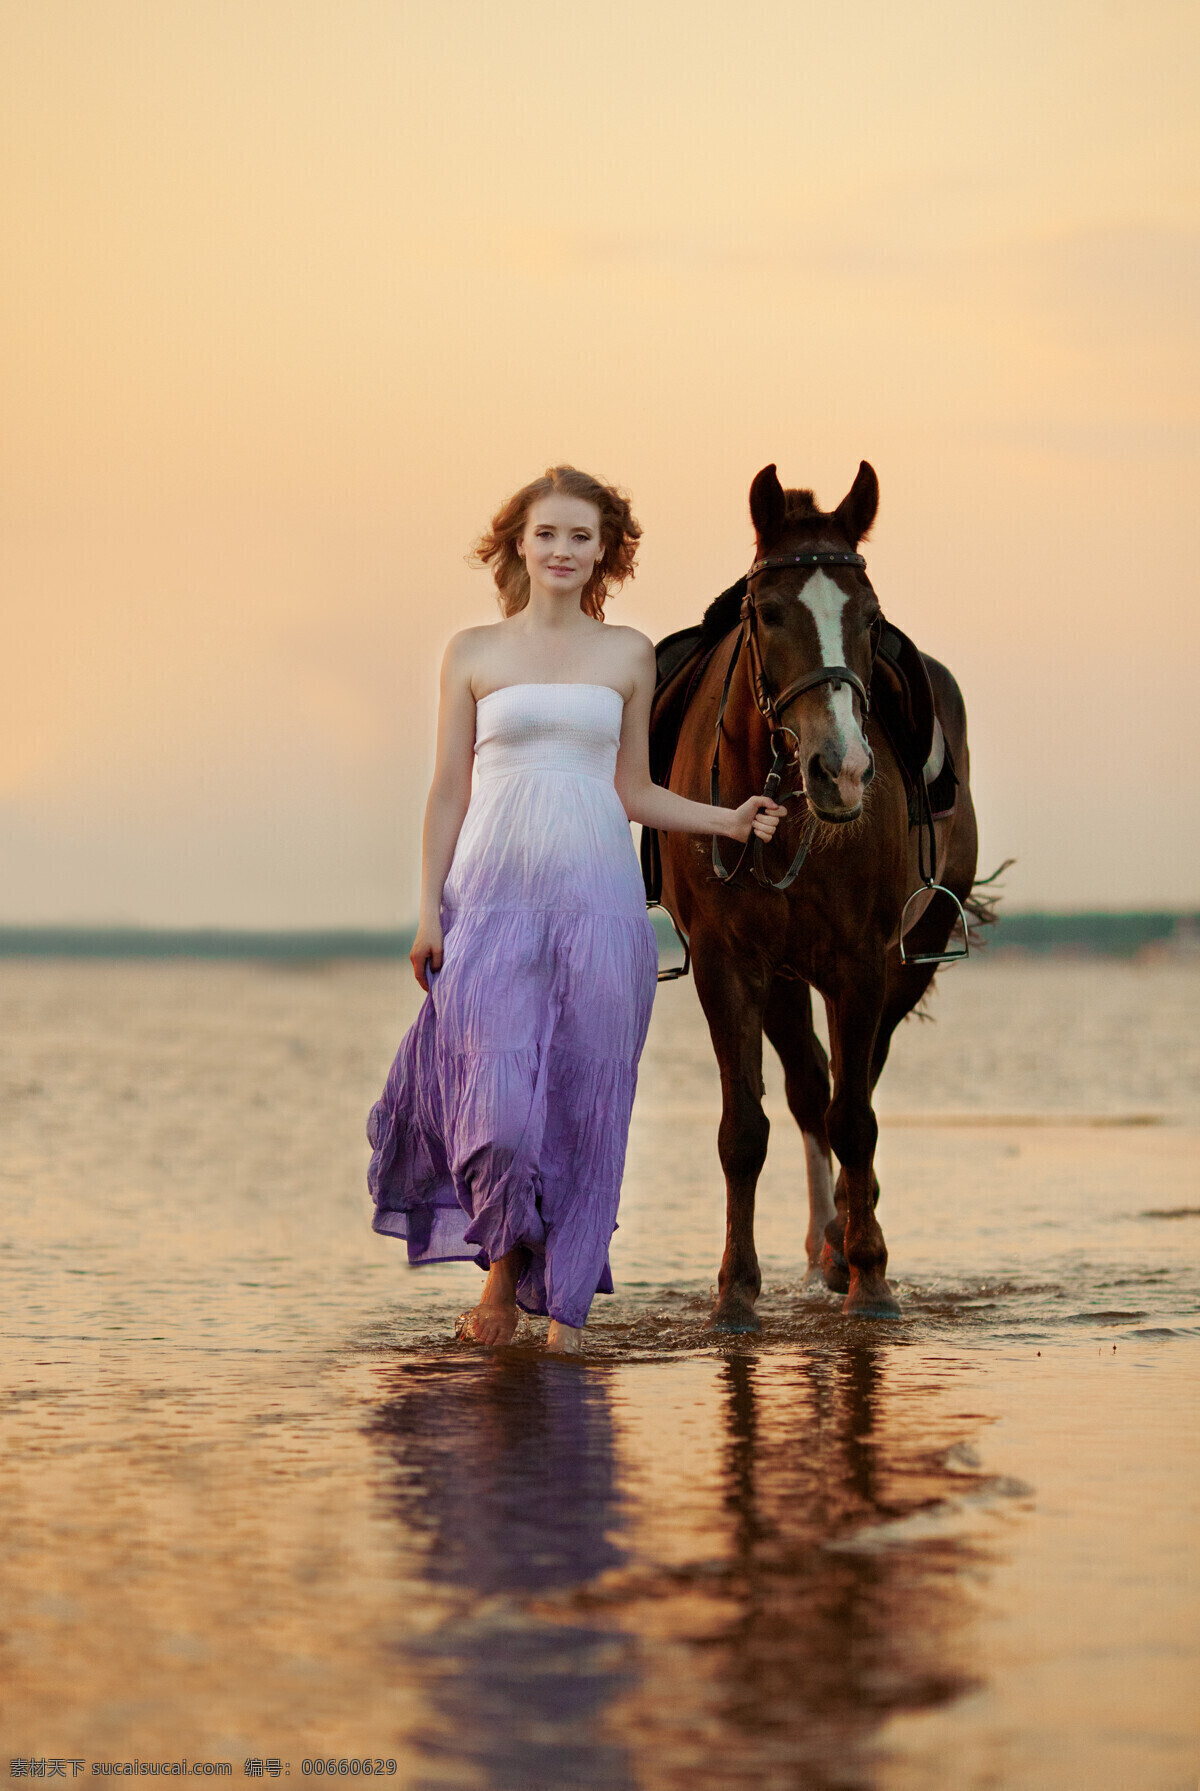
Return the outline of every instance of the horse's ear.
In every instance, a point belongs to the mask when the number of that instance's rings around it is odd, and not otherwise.
[[[850,491],[834,513],[835,519],[851,544],[856,545],[867,534],[875,519],[879,500],[878,480],[872,466],[863,461]]]
[[[749,496],[751,517],[761,546],[781,533],[785,517],[785,495],[777,476],[775,463],[760,470],[753,480]]]

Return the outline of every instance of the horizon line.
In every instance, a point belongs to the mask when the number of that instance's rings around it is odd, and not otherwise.
[[[165,926],[134,923],[0,923],[0,957],[170,957],[296,960],[371,958],[396,959],[406,957],[415,935],[415,923],[390,927],[241,927],[222,925]],[[1200,927],[1200,908],[1088,908],[1030,908],[1001,913],[985,933],[985,943],[1037,952],[1080,949],[1107,955],[1133,955],[1144,947],[1165,944],[1183,927],[1186,937]]]

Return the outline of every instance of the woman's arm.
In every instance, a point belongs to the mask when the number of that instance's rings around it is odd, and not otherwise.
[[[718,834],[744,843],[752,832],[765,841],[771,838],[786,809],[762,795],[751,796],[737,810],[689,800],[652,782],[649,769],[649,719],[656,678],[655,654],[650,642],[641,637],[633,670],[634,689],[625,706],[615,783],[629,820],[664,831]]]
[[[410,956],[417,982],[428,993],[426,961],[436,970],[442,966],[443,940],[440,910],[443,889],[469,803],[475,735],[475,700],[472,693],[465,641],[461,635],[453,638],[446,649],[441,672],[435,768],[426,807],[422,841],[421,895],[417,930]]]

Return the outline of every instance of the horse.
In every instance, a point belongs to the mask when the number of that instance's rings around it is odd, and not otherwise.
[[[910,651],[910,681],[932,693],[932,755],[953,797],[929,802],[929,766],[914,778],[870,694],[880,683],[880,643],[890,631],[858,550],[876,517],[879,493],[875,472],[864,460],[847,495],[832,513],[819,510],[811,491],[782,488],[774,464],[757,473],[749,491],[757,554],[748,577],[710,604],[683,664],[659,683],[652,719],[652,754],[667,728],[674,738],[666,786],[695,800],[733,805],[762,790],[789,806],[770,848],[759,843],[729,866],[720,841],[678,833],[660,834],[662,901],[689,947],[696,985],[720,1068],[722,1106],[717,1146],[728,1192],[726,1238],[712,1323],[722,1331],[756,1331],[761,1274],[754,1243],[754,1195],[769,1143],[762,1070],[763,1034],[783,1061],[788,1106],[803,1135],[808,1177],[807,1279],[820,1274],[851,1316],[894,1317],[901,1310],[887,1279],[888,1252],[876,1212],[874,1091],[897,1026],[925,996],[941,960],[965,953],[967,918],[991,919],[987,899],[974,894],[978,834],[970,789],[965,705],[952,673],[891,631]],[[831,1043],[828,1059],[812,1025],[812,990],[824,999]],[[834,1184],[831,1150],[841,1168]]]

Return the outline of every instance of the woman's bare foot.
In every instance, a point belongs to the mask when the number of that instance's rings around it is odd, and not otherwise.
[[[494,1262],[488,1273],[480,1303],[468,1314],[463,1334],[477,1342],[493,1346],[506,1344],[512,1341],[520,1320],[515,1298],[516,1282],[516,1251]]]
[[[565,1354],[578,1354],[583,1352],[584,1331],[582,1327],[578,1328],[572,1327],[560,1321],[551,1319],[545,1346],[548,1351]]]

